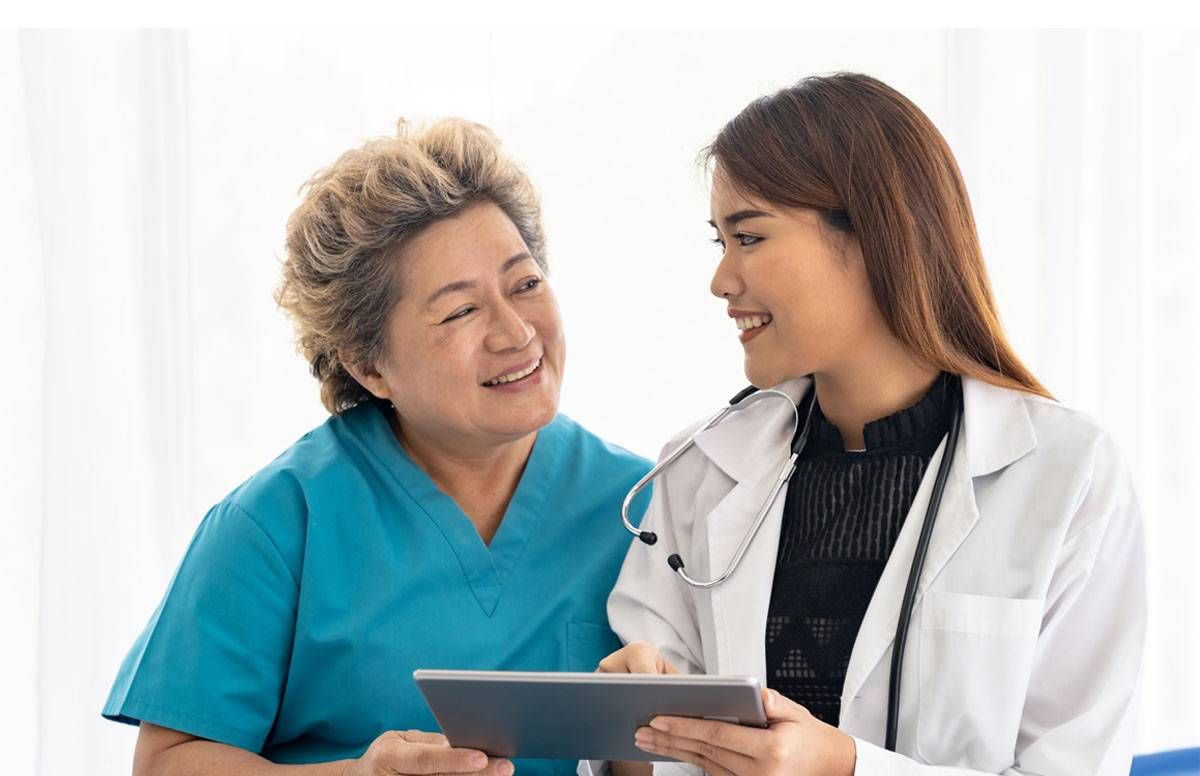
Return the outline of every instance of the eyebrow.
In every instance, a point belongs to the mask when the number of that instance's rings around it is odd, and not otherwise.
[[[761,217],[773,217],[773,214],[762,210],[746,209],[732,213],[723,219],[726,229],[731,229],[744,220]],[[708,222],[714,229],[718,226],[710,219]]]
[[[429,297],[426,303],[426,308],[442,297],[455,292],[473,289],[477,284],[472,280],[460,280],[442,286]],[[500,267],[499,274],[503,275],[516,265],[526,260],[534,259],[527,251],[523,251],[506,260]]]

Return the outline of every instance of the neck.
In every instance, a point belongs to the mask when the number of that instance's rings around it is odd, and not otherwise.
[[[390,419],[393,430],[399,442],[414,463],[425,472],[442,491],[451,497],[473,523],[484,542],[489,544],[497,531],[518,484],[537,436],[536,431],[510,441],[488,443],[477,440],[458,440],[440,437],[433,433],[423,433],[401,422],[393,411]]]
[[[823,415],[839,429],[845,449],[858,450],[865,447],[864,428],[866,424],[915,404],[931,387],[939,374],[938,370],[919,363],[901,347],[850,363],[840,364],[836,368],[814,374],[814,384]]]

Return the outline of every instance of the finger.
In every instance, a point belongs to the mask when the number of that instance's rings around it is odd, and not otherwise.
[[[513,776],[515,769],[514,764],[509,760],[505,758],[489,758],[488,766],[480,776]]]
[[[811,715],[806,708],[774,690],[767,688],[762,688],[762,694],[763,706],[768,720],[772,722],[777,721],[800,721]]]
[[[623,649],[612,653],[601,660],[598,665],[596,671],[607,673],[625,673]]]
[[[768,729],[750,727],[723,721],[671,716],[660,716],[651,720],[650,727],[659,732],[687,739],[709,743],[718,748],[727,750],[753,758],[758,756],[767,743]]]
[[[473,772],[473,776],[513,776],[515,768],[512,762],[504,758],[489,758],[488,763],[483,769]],[[462,776],[462,774],[450,772],[442,772],[434,774],[427,774],[423,776]]]
[[[660,673],[660,668],[661,656],[656,648],[647,644],[635,642],[627,647],[628,651],[627,660],[627,669],[629,673],[637,673],[656,674]]]
[[[444,734],[415,730],[408,730],[406,731],[397,731],[403,740],[413,743],[442,745],[449,746],[448,740]]]
[[[740,774],[751,773],[760,770],[755,767],[755,759],[748,755],[719,746],[709,740],[695,739],[644,727],[637,730],[635,740],[640,748],[644,743],[651,748],[646,751],[665,752],[686,752],[692,756],[715,764],[728,771]],[[671,754],[679,759],[691,760]]]
[[[653,737],[647,738],[641,736],[642,731],[649,730],[648,728],[640,728],[638,738],[635,739],[638,747],[644,751],[663,757],[667,757],[698,766],[709,776],[734,776],[735,772],[722,763],[712,759],[701,753],[673,746],[670,741],[662,740],[662,734],[655,733]],[[738,773],[748,773],[752,771],[743,770]]]
[[[443,744],[402,741],[389,749],[384,763],[389,767],[401,773],[426,775],[442,773],[472,773],[485,769],[488,764],[488,758],[486,754],[477,750],[450,747]]]
[[[650,645],[642,642],[632,642],[619,650],[609,655],[600,662],[598,668],[599,672],[614,673],[642,673],[657,674],[662,672],[659,668],[660,657],[657,649]]]

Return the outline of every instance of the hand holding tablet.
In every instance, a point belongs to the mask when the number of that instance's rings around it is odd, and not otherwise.
[[[716,719],[761,727],[767,724],[758,680],[752,678],[640,673],[558,673],[418,670],[413,676],[438,722],[453,746],[478,749],[496,757],[646,761],[668,759],[639,750],[634,742],[635,731],[657,716],[678,716]]]

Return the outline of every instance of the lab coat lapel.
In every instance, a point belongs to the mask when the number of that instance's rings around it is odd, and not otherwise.
[[[985,476],[1015,461],[1034,448],[1036,440],[1024,402],[1019,393],[964,376],[963,381],[964,417],[963,426],[931,538],[925,565],[918,583],[916,605],[980,518],[975,496],[973,478]],[[903,597],[921,528],[948,439],[944,439],[931,459],[862,622],[847,669],[842,698],[843,727],[852,727],[856,717],[854,700],[886,654],[889,660]]]
[[[785,496],[782,492],[774,501],[757,535],[749,546],[738,567],[726,581],[710,591],[713,626],[716,638],[717,672],[723,675],[754,676],[765,683],[765,630],[774,573]],[[733,556],[774,484],[777,474],[786,459],[786,453],[769,462],[770,473],[759,480],[739,483],[711,514],[709,538],[710,578],[722,573]]]
[[[696,443],[708,458],[735,481],[735,485],[706,516],[708,567],[702,570],[706,579],[722,574],[748,531],[789,455],[795,416],[781,399],[767,400],[727,417],[723,422],[697,436]],[[765,629],[772,585],[785,493],[780,492],[737,569],[728,580],[708,592],[717,662],[714,673],[757,677],[765,683]],[[787,382],[776,387],[796,404],[812,382],[806,378]]]

